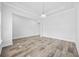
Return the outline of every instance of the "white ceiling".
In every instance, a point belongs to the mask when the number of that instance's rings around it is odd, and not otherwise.
[[[45,14],[48,15],[58,12],[60,12],[60,11],[68,9],[73,8],[73,3],[71,2],[13,2],[10,4],[15,4],[15,5],[20,7],[33,13],[37,15],[41,15],[43,12],[43,10]]]

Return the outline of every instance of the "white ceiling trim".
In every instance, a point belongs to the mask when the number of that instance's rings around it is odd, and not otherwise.
[[[54,16],[62,13],[67,12],[71,10],[74,10],[75,12],[75,8],[69,8],[71,9],[66,9],[60,12],[59,12],[52,14],[49,16],[48,17]]]
[[[17,4],[20,2],[16,3],[17,2],[13,3],[8,3],[8,2],[5,4],[9,4],[11,6],[17,7],[17,8],[22,10],[23,8],[24,11],[29,13],[29,15],[30,13],[32,17],[32,15],[38,17],[42,15],[37,13],[36,13],[34,9],[31,8],[33,7],[27,8],[28,7],[21,5],[23,4]],[[70,8],[68,5],[68,8],[64,7],[56,8],[58,9],[50,10],[50,11],[45,13],[45,14],[50,15],[61,11],[62,10]],[[29,6],[31,5],[25,4]]]
[[[31,18],[27,17],[21,15],[13,14],[14,15],[24,18],[28,20],[34,21],[34,22],[38,23],[41,22],[36,19]]]
[[[4,5],[10,6],[11,8],[16,9],[17,11],[13,10],[16,14],[18,10],[22,11],[24,14],[26,14],[26,15],[21,15],[25,17],[32,18],[32,19],[39,19],[40,17],[36,15],[34,15],[34,13],[33,13],[24,9],[16,6],[16,5],[10,4],[9,3],[3,3]],[[27,14],[29,14],[27,15]]]
[[[46,13],[47,16],[49,16],[62,12],[73,8],[75,7],[64,9],[64,7],[60,7],[62,8],[56,9],[55,10],[48,12],[50,13]]]
[[[25,8],[21,6],[23,5],[16,4],[18,3],[13,4],[5,2],[4,4],[14,8],[18,10],[20,10],[27,14],[29,14],[27,15],[23,16],[25,17],[29,17],[27,16],[29,15],[30,17],[28,18],[36,19],[37,20],[42,19],[41,15],[39,15],[39,14],[34,12],[33,9],[31,12],[31,7],[29,8]],[[64,7],[61,7],[53,10],[49,10],[51,11],[45,13],[46,17],[48,17],[52,15],[54,15],[61,12],[65,11],[69,9],[72,9],[74,7],[66,7],[68,8]]]
[[[27,10],[21,7],[14,4],[9,3],[5,2],[6,3],[2,3],[9,6],[18,10],[21,10],[25,12],[25,13],[29,13],[32,17],[33,14],[33,16],[37,16],[35,13],[27,9]]]

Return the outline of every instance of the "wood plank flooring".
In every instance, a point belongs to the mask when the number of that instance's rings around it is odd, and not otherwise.
[[[13,40],[13,45],[11,46],[5,47],[2,49],[2,53],[1,56],[4,57],[78,57],[78,54],[75,43],[71,42],[69,42],[61,40],[44,37],[34,36],[33,37],[23,38],[21,38]]]

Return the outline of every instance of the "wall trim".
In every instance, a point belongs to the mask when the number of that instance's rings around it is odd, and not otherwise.
[[[74,40],[65,40],[65,38],[62,38],[54,36],[42,35],[39,37],[46,37],[55,38],[55,39],[67,41],[76,43],[76,41]]]
[[[39,34],[35,34],[35,35],[23,36],[17,37],[12,39],[12,40],[17,39],[26,38],[38,36],[40,37],[40,35]]]
[[[46,17],[50,17],[53,16],[61,14],[72,10],[75,10],[75,8],[69,8],[71,9],[67,9],[56,13],[51,14],[50,16],[49,15]]]

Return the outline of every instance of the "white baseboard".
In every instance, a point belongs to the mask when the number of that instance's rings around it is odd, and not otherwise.
[[[28,37],[37,36],[39,35],[40,37],[40,34],[37,34],[35,35],[23,36],[12,38],[15,39],[24,38]]]
[[[54,36],[43,35],[40,37],[45,37],[54,38],[60,40],[62,40],[72,42],[77,42],[75,40],[71,40],[67,39]]]

